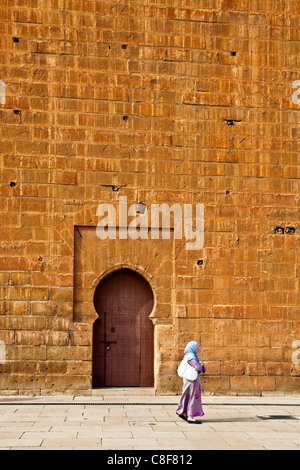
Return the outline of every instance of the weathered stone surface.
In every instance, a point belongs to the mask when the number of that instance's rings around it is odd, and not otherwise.
[[[195,338],[200,344],[199,355],[208,368],[202,384],[207,393],[226,394],[299,393],[300,355],[299,290],[299,95],[299,5],[297,1],[200,0],[151,2],[143,0],[127,2],[69,0],[64,10],[61,2],[44,0],[42,10],[37,2],[1,2],[1,80],[5,94],[0,99],[0,340],[5,346],[5,357],[0,360],[0,394],[29,393],[90,392],[92,368],[92,326],[97,316],[92,299],[97,283],[116,268],[128,267],[143,275],[153,288],[155,302],[152,316],[155,338],[155,386],[158,393],[174,393],[182,388],[175,371],[186,342]],[[149,211],[151,204],[204,204],[204,246],[197,250],[185,250],[185,239],[156,240],[109,239],[100,241],[96,234],[98,204],[111,203],[117,209],[120,196],[127,196],[128,204],[143,203]]]

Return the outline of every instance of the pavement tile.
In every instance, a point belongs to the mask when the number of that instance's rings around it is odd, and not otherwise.
[[[7,431],[0,431],[0,438],[1,442],[5,439],[20,439],[24,432],[23,430],[19,431],[15,431],[9,430],[11,431],[5,430]]]
[[[100,446],[101,444],[101,439],[81,438],[79,439],[65,438],[47,439],[46,437],[43,441],[41,445],[43,447],[60,448],[64,447],[69,448],[74,448],[74,446],[78,447],[76,446],[84,447],[92,449],[96,446]]]
[[[39,450],[54,449],[86,449],[135,450],[142,449],[164,450],[241,449],[245,450],[266,449],[300,449],[300,419],[268,419],[269,415],[284,416],[300,416],[299,410],[300,398],[282,397],[205,397],[204,414],[201,425],[190,424],[178,418],[175,412],[178,401],[177,397],[133,396],[115,398],[113,404],[110,396],[105,403],[102,397],[79,397],[0,397],[0,449],[35,449]],[[160,403],[172,403],[172,406],[164,405]],[[76,401],[77,405],[68,405]]]
[[[77,435],[77,431],[57,432],[53,432],[49,431],[47,432],[37,431],[35,432],[25,432],[21,435],[22,440],[32,439],[38,437],[44,439],[65,439],[63,438],[72,439],[76,439]]]
[[[26,440],[13,438],[8,438],[0,439],[0,446],[3,447],[9,447],[13,448],[18,447],[22,447],[26,446],[27,448],[39,446],[42,444],[43,439],[37,436],[38,437]]]

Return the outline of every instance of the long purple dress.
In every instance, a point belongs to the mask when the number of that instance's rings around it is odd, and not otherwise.
[[[205,415],[202,408],[201,393],[201,388],[199,374],[195,381],[189,381],[183,378],[183,390],[178,407],[176,413],[181,416],[185,416],[188,418],[192,418]],[[190,360],[189,363],[191,365],[198,371],[205,373],[205,367],[194,360]]]

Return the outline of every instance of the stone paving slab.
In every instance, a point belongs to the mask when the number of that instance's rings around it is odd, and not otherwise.
[[[204,416],[201,425],[190,424],[177,417],[175,412],[179,397],[144,395],[141,396],[119,396],[117,401],[111,401],[115,396],[75,397],[0,397],[0,449],[58,450],[95,450],[219,450],[257,450],[300,450],[300,397],[203,397]]]

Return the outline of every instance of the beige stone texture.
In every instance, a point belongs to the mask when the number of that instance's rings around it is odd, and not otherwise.
[[[156,394],[179,393],[182,383],[175,373],[187,341],[194,339],[200,343],[199,354],[208,371],[201,384],[206,394],[239,395],[300,394],[300,368],[296,345],[300,343],[299,300],[299,102],[294,84],[300,79],[299,1],[175,0],[126,0],[0,1],[1,31],[0,80],[5,83],[5,98],[0,101],[0,339],[5,345],[5,360],[0,360],[0,395],[35,394],[92,393],[92,327],[97,317],[92,298],[99,281],[115,270],[126,266],[144,276],[151,286],[155,300],[151,318],[154,325],[154,364]],[[163,224],[159,223],[159,240],[99,239],[96,234],[98,205],[112,203],[117,210],[121,195],[127,197],[128,204],[143,203],[149,211],[151,204],[204,205],[204,245],[197,250],[186,250],[185,239],[174,239],[173,223],[170,240],[162,239]],[[117,219],[117,233],[124,229]]]

